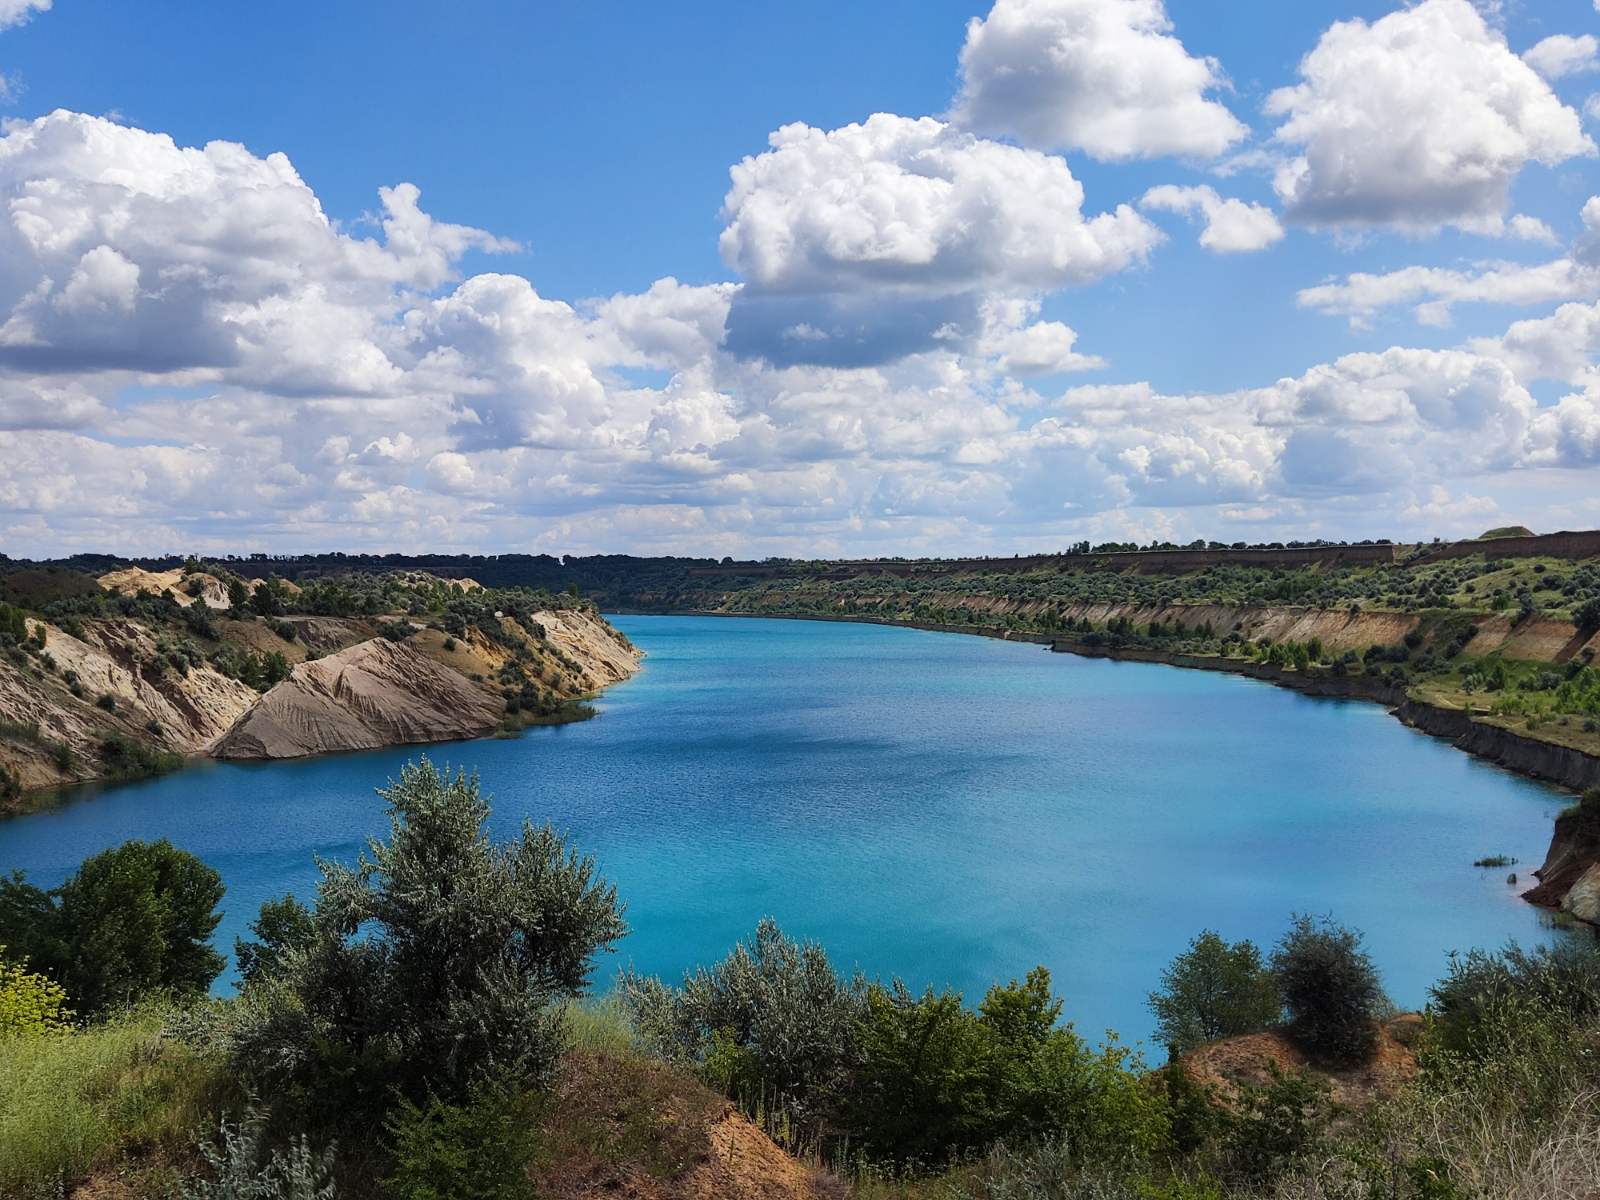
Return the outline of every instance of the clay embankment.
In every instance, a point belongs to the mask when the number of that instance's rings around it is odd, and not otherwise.
[[[515,655],[474,628],[454,639],[435,629],[420,629],[401,644],[376,637],[372,619],[301,616],[283,618],[294,636],[285,640],[266,622],[229,620],[215,617],[223,641],[253,653],[279,653],[293,666],[290,676],[263,694],[204,663],[177,669],[149,629],[129,618],[85,619],[76,637],[55,626],[30,619],[30,634],[44,633],[37,659],[0,659],[0,768],[31,793],[145,770],[122,749],[235,758],[275,758],[478,736],[494,730],[506,711],[505,697],[489,683]],[[545,692],[558,700],[575,699],[622,680],[635,672],[641,655],[599,617],[589,612],[568,610],[533,614],[534,631],[507,624],[507,634],[516,634]]]
[[[1315,1067],[1301,1049],[1280,1029],[1222,1039],[1196,1048],[1179,1059],[1184,1070],[1195,1082],[1212,1089],[1224,1103],[1235,1103],[1243,1089],[1268,1087],[1276,1076],[1309,1071],[1329,1086],[1329,1099],[1342,1109],[1357,1113],[1377,1101],[1393,1097],[1418,1071],[1417,1048],[1424,1026],[1422,1015],[1406,1012],[1381,1023],[1377,1030],[1377,1048],[1371,1060],[1358,1067],[1335,1071]]]
[[[504,711],[504,703],[461,673],[438,663],[405,643],[376,638],[294,667],[290,675],[263,695],[210,749],[210,756],[223,759],[275,759],[473,737],[492,731]]]
[[[217,758],[282,758],[476,737],[495,730],[505,713],[505,700],[482,682],[510,660],[507,651],[475,630],[458,638],[424,628],[402,642],[373,638],[294,667],[290,675],[267,692],[209,750]],[[637,670],[640,655],[600,618],[582,610],[538,611],[529,620],[538,630],[523,629],[506,619],[506,630],[533,646],[543,674],[558,697],[569,700],[626,679]]]

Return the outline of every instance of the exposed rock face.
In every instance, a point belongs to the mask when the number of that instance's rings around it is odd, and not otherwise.
[[[1579,790],[1600,785],[1600,760],[1577,749],[1517,733],[1492,719],[1476,717],[1458,709],[1451,709],[1407,699],[1397,707],[1395,715],[1404,722],[1425,732],[1452,740],[1458,748],[1523,774]]]
[[[438,663],[408,645],[379,638],[366,641],[329,656],[297,665],[288,677],[269,690],[212,748],[212,757],[234,759],[290,758],[331,752],[473,737],[490,731],[502,716],[503,702],[459,672]]]
[[[1600,924],[1600,861],[1590,865],[1571,887],[1562,901],[1562,910],[1577,919],[1593,924]]]
[[[1525,894],[1524,898],[1534,903],[1554,908],[1558,907],[1579,919],[1600,924],[1600,815],[1577,806],[1557,816],[1551,843],[1544,864],[1534,873],[1541,883]]]
[[[628,678],[638,669],[640,655],[608,625],[582,610],[542,611],[535,615],[548,639],[576,662],[580,669],[580,684],[587,690],[592,691]]]
[[[171,593],[175,602],[186,607],[198,601],[213,609],[230,608],[227,586],[215,576],[199,572],[186,576],[179,568],[163,572],[152,572],[135,566],[106,573],[98,578],[99,585],[109,591],[127,595]],[[190,587],[197,589],[198,596],[190,593]]]
[[[0,767],[14,774],[26,790],[46,789],[94,779],[103,774],[101,746],[112,735],[188,754],[202,752],[255,702],[258,694],[244,684],[207,666],[191,667],[186,674],[156,666],[156,647],[147,630],[134,621],[118,619],[85,623],[84,638],[76,638],[55,627],[30,620],[29,631],[45,634],[45,655],[56,665],[54,674],[0,659],[0,722],[36,730],[35,736],[0,738]],[[74,695],[66,680],[76,678],[80,694]],[[95,703],[109,696],[110,709]]]

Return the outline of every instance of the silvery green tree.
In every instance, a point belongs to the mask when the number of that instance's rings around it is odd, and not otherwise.
[[[245,1015],[232,1035],[239,1064],[263,1087],[291,1097],[300,1112],[333,1120],[366,1118],[402,1097],[458,1099],[481,1080],[495,1078],[535,1084],[546,1078],[566,1044],[562,1003],[587,989],[594,957],[627,932],[614,886],[598,878],[592,858],[580,856],[557,832],[525,823],[518,839],[497,846],[484,830],[490,809],[474,774],[440,772],[425,759],[403,768],[399,780],[378,792],[389,805],[389,840],[373,840],[354,867],[319,860],[321,879],[310,921],[245,990]]]
[[[859,973],[849,979],[836,972],[819,943],[793,941],[768,917],[759,922],[753,939],[738,943],[724,961],[686,973],[679,988],[629,971],[620,980],[620,992],[643,1042],[670,1060],[692,1063],[728,1092],[747,1102],[781,1105],[801,1120],[814,1119],[835,1098],[858,1063],[858,1026],[866,1011],[866,981]]]

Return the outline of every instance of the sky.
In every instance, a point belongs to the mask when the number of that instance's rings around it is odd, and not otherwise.
[[[0,553],[22,556],[344,550],[834,556],[1042,552],[1077,542],[1461,537],[1515,522],[1540,530],[1600,527],[1600,1],[1040,0],[556,5],[508,0],[221,4],[0,0]]]

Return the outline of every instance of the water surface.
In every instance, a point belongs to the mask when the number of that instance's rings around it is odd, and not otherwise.
[[[1045,963],[1081,1031],[1148,1035],[1144,998],[1164,966],[1202,926],[1269,945],[1296,911],[1329,912],[1362,930],[1397,1002],[1420,1005],[1451,950],[1551,937],[1544,918],[1474,859],[1501,852],[1519,857],[1524,875],[1540,862],[1563,795],[1490,766],[1403,726],[1373,704],[1316,699],[1225,674],[1050,654],[1039,646],[878,626],[793,621],[634,616],[613,618],[649,655],[641,675],[604,695],[596,721],[429,749],[433,759],[476,767],[493,798],[496,833],[508,837],[525,817],[566,828],[619,885],[633,931],[601,968],[602,981],[623,962],[666,975],[718,957],[767,913],[793,934],[822,939],[840,965],[978,992]],[[373,789],[421,750],[407,748],[294,762],[212,765],[87,796],[63,807],[0,824],[0,866],[51,886],[87,855],[130,838],[166,837],[217,867],[228,886],[218,944],[229,948],[265,898],[314,888],[313,854],[347,860],[387,824]]]

